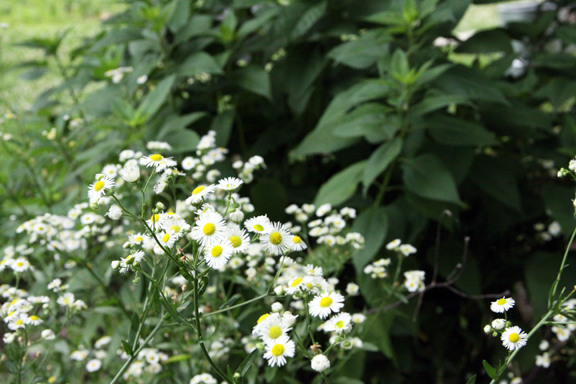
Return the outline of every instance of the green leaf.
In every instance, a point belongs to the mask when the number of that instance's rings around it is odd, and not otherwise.
[[[193,357],[192,356],[188,354],[181,354],[170,357],[165,362],[164,360],[163,364],[167,364],[189,360]]]
[[[442,163],[432,154],[427,153],[411,159],[406,159],[402,165],[404,182],[407,188],[415,194],[428,199],[450,202],[461,204],[456,184],[451,174]]]
[[[369,187],[378,176],[387,169],[388,166],[394,161],[401,151],[403,142],[402,138],[395,138],[391,141],[383,144],[373,152],[369,159],[363,174],[362,181],[364,187],[363,192],[365,195]]]
[[[413,107],[413,112],[419,115],[424,115],[431,112],[435,111],[439,109],[446,108],[454,104],[472,105],[466,97],[461,95],[452,95],[446,94],[442,95],[432,94],[427,94],[425,98],[421,102],[417,104]]]
[[[503,104],[510,104],[499,88],[496,82],[483,75],[480,71],[460,65],[458,65],[448,70],[436,80],[433,84],[447,94],[451,94],[458,95],[470,100],[480,100]]]
[[[468,384],[475,384],[476,380],[476,377],[478,376],[474,375],[465,383]]]
[[[478,146],[499,145],[500,143],[495,137],[495,135],[487,130],[479,124],[462,120],[462,119],[445,116],[437,116],[425,121],[425,125],[433,139],[439,143],[452,146]]]
[[[230,77],[232,82],[249,91],[265,97],[270,100],[272,99],[269,74],[262,68],[255,65],[251,65],[240,69],[232,73]]]
[[[552,218],[559,222],[565,237],[570,236],[572,230],[576,224],[574,220],[574,207],[571,201],[574,197],[574,188],[570,186],[563,186],[551,184],[547,184],[542,189],[542,195],[547,211],[550,211]]]
[[[456,48],[455,52],[460,53],[491,53],[498,52],[511,53],[513,52],[510,38],[504,30],[500,28],[495,29],[479,31],[471,37],[463,42]]]
[[[339,137],[352,138],[367,136],[377,136],[381,141],[391,139],[394,135],[401,125],[401,120],[399,116],[391,113],[389,108],[379,103],[367,103],[358,107],[348,114],[342,117],[339,121],[334,124],[333,129],[334,135]]]
[[[387,312],[382,312],[374,316],[370,319],[367,322],[364,334],[364,339],[372,340],[386,357],[395,361],[396,359],[392,341],[390,337],[390,331],[395,317],[395,313],[391,311]]]
[[[127,355],[132,356],[133,352],[132,353],[132,349],[129,343],[124,340],[121,340],[122,344]]]
[[[229,109],[215,116],[212,122],[210,129],[216,132],[216,144],[220,147],[226,147],[230,138],[232,130],[234,120],[235,116],[235,109]]]
[[[255,360],[258,354],[258,350],[254,349],[244,360],[239,366],[236,371],[235,373],[239,373],[241,377],[244,377],[246,373]]]
[[[176,153],[190,152],[195,150],[200,142],[200,138],[198,134],[191,130],[188,129],[179,131],[175,132],[172,132],[163,139],[170,144],[172,148],[171,152]]]
[[[279,14],[279,8],[275,7],[276,8],[264,9],[262,13],[257,13],[256,18],[243,22],[237,32],[238,37],[242,38],[247,36],[257,31],[263,27],[273,18]]]
[[[300,144],[291,154],[291,158],[313,154],[337,151],[350,145],[359,140],[356,138],[350,138],[338,137],[333,134],[334,124],[340,121],[342,117],[350,108],[366,101],[376,99],[387,95],[390,91],[390,87],[383,82],[378,80],[368,80],[359,83],[340,93],[335,97],[326,109],[317,125],[312,132],[308,134]]]
[[[402,49],[397,49],[392,56],[390,64],[390,71],[395,78],[404,78],[408,75],[410,71],[410,67],[406,53]]]
[[[223,72],[219,65],[213,57],[205,52],[196,52],[188,57],[176,70],[177,74],[183,76],[193,76],[197,75],[201,73],[218,74],[222,74]]]
[[[335,61],[356,69],[365,69],[375,64],[378,59],[388,54],[389,43],[392,39],[391,35],[377,30],[378,31],[371,31],[361,36],[356,40],[344,43],[336,47],[327,55]]]
[[[294,27],[291,33],[291,38],[296,39],[302,36],[308,32],[319,20],[323,17],[326,12],[327,6],[327,2],[328,1],[324,0],[313,6],[308,9],[299,19],[297,23]]]
[[[361,234],[365,239],[364,248],[359,250],[353,255],[352,260],[357,272],[362,273],[364,266],[370,262],[377,253],[384,242],[388,229],[388,217],[383,207],[377,207],[368,209],[361,213],[355,221],[352,230]]]
[[[496,374],[496,370],[485,360],[483,360],[483,365],[485,370],[489,377],[493,379],[494,380],[498,379],[498,375]]]
[[[175,75],[171,75],[162,80],[156,87],[156,88],[145,96],[138,108],[136,113],[141,116],[145,116],[147,120],[152,117],[157,112],[167,99],[170,94],[172,86],[174,83],[176,78]]]
[[[346,201],[355,193],[357,186],[361,179],[367,161],[361,161],[350,166],[333,176],[325,183],[321,187],[316,196],[314,203],[317,206],[327,203],[334,205],[338,205]]]
[[[191,124],[197,121],[206,116],[207,116],[207,112],[196,112],[181,116],[173,116],[166,120],[166,121],[158,132],[157,135],[157,139],[161,140],[169,136],[172,132],[179,131],[183,130]]]
[[[190,0],[175,0],[170,4],[171,10],[166,23],[173,32],[177,31],[186,25],[190,17]]]
[[[135,340],[138,329],[140,325],[140,317],[139,317],[137,312],[134,312],[134,313],[131,319],[131,324],[129,332],[128,342],[130,346],[136,346],[135,344]]]

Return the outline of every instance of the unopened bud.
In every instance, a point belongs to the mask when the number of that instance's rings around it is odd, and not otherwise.
[[[161,202],[157,202],[156,205],[156,209],[160,210],[164,210],[165,209],[165,205]]]

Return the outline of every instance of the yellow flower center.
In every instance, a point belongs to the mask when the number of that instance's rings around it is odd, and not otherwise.
[[[240,237],[238,236],[231,236],[229,239],[232,244],[234,248],[241,246],[242,242]]]
[[[135,242],[139,242],[138,243],[143,241],[143,237],[139,236],[135,238]]]
[[[155,214],[151,216],[151,220],[153,224],[154,223],[158,222],[159,218],[159,214]]]
[[[32,315],[31,317],[30,315],[30,320],[37,321],[35,320],[39,320],[39,317],[34,315]]]
[[[325,297],[321,299],[319,304],[321,308],[326,308],[330,307],[330,306],[333,302],[333,300],[329,297]]]
[[[258,325],[259,324],[263,321],[268,317],[271,315],[267,313],[265,314],[264,314],[261,316],[260,317],[257,321]]]
[[[98,192],[104,188],[105,184],[104,182],[100,180],[101,181],[96,182],[94,186],[94,190]]]
[[[295,236],[292,238],[292,242],[296,244],[300,244],[301,242],[301,238],[299,236]]]
[[[167,232],[163,237],[163,242],[165,242],[165,243],[169,241],[170,237],[170,236]]]
[[[163,159],[163,156],[159,154],[154,154],[150,156],[150,160],[154,161],[155,162],[159,161]]]
[[[282,241],[282,235],[278,232],[274,232],[270,234],[270,242],[274,245],[279,245]]]
[[[172,209],[171,207],[169,210],[168,208],[167,214],[170,215],[174,215],[175,213]]]
[[[218,257],[221,256],[222,252],[222,247],[218,245],[217,245],[213,247],[211,251],[211,255],[214,257]]]
[[[281,344],[276,344],[272,347],[271,351],[272,355],[276,357],[280,356],[283,354],[284,350],[284,346]]]
[[[208,223],[204,225],[203,229],[203,233],[208,236],[210,236],[214,234],[216,230],[216,228],[214,224],[212,223]]]
[[[509,335],[509,339],[512,343],[516,343],[518,340],[519,342],[520,336],[516,333],[512,333]]]
[[[344,322],[342,321],[338,321],[335,325],[336,328],[341,328],[339,329],[343,328],[344,324]]]
[[[200,186],[196,188],[195,188],[192,193],[194,195],[195,195],[203,191],[205,188],[204,186]]]
[[[279,338],[282,334],[282,330],[280,326],[275,325],[275,326],[270,327],[268,334],[271,339],[275,339]]]
[[[314,287],[312,283],[307,283],[306,286],[308,289],[312,289]]]
[[[253,227],[255,230],[260,232],[264,230],[263,226],[259,224],[255,224]]]
[[[21,262],[17,262],[16,264],[18,267],[22,267],[24,264],[24,263],[20,261]]]
[[[23,325],[24,323],[25,322],[21,319],[19,319],[14,323],[17,325]]]
[[[292,282],[291,286],[294,287],[298,286],[303,280],[302,278],[297,278]]]
[[[504,298],[502,298],[498,300],[497,303],[498,305],[502,305],[506,304],[507,300]]]
[[[11,305],[15,304],[19,299],[14,299],[11,303]]]
[[[173,225],[170,229],[170,230],[176,232],[174,233],[179,233],[181,230],[181,228],[177,225]]]
[[[48,379],[48,383],[54,383],[56,382],[56,378],[53,376],[52,376]]]

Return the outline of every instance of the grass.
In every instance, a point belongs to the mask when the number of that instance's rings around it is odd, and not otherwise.
[[[38,80],[30,81],[21,80],[18,76],[23,71],[11,70],[13,66],[24,61],[37,60],[43,60],[43,51],[15,46],[19,42],[36,37],[53,37],[62,29],[71,28],[62,45],[63,57],[84,38],[97,32],[100,28],[101,19],[120,10],[125,6],[112,0],[2,0],[0,4],[0,23],[8,23],[8,28],[0,30],[0,114],[29,108],[35,98],[41,91],[59,83],[61,79],[55,68],[51,67],[49,72]]]

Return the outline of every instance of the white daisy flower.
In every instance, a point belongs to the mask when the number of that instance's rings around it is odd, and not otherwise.
[[[227,227],[226,232],[226,237],[231,243],[234,249],[233,251],[235,254],[239,253],[243,253],[247,251],[248,247],[250,244],[250,240],[248,235],[245,230],[242,229],[235,225]]]
[[[308,247],[307,246],[302,240],[299,236],[292,236],[291,240],[290,249],[293,251],[301,251],[306,249]]]
[[[508,298],[504,297],[500,299],[491,303],[491,307],[490,307],[493,312],[500,313],[507,311],[514,306],[515,302],[515,300],[511,298]]]
[[[119,170],[119,173],[122,178],[123,179],[127,182],[132,183],[137,182],[140,177],[140,169],[136,161],[131,161],[126,163],[124,167]]]
[[[417,249],[411,245],[409,244],[403,244],[398,247],[398,250],[406,257],[417,252]]]
[[[311,316],[319,317],[323,319],[329,316],[331,312],[337,313],[344,305],[344,297],[338,293],[333,292],[316,296],[309,304],[309,312]]]
[[[102,174],[103,174],[112,179],[116,178],[118,171],[117,166],[113,164],[109,164],[103,167]]]
[[[294,342],[290,340],[288,336],[284,335],[275,340],[274,342],[266,345],[266,351],[263,357],[268,360],[268,364],[272,367],[277,366],[283,366],[286,362],[286,357],[293,357],[295,352],[295,346]]]
[[[279,255],[283,254],[287,250],[288,250],[292,242],[292,237],[287,229],[280,223],[274,223],[272,226],[272,230],[268,233],[264,234],[260,237],[260,241],[264,246],[266,251],[275,255]]]
[[[154,154],[147,157],[145,156],[141,157],[140,162],[143,165],[147,167],[154,167],[158,173],[159,172],[165,170],[166,168],[175,167],[177,166],[177,162],[169,158],[164,157],[159,154]]]
[[[183,169],[188,171],[196,167],[200,162],[201,161],[192,157],[187,157],[183,159],[181,164]]]
[[[35,315],[31,315],[25,319],[25,322],[26,324],[37,325],[41,324],[44,321]]]
[[[301,277],[297,277],[293,279],[288,283],[288,288],[285,290],[287,294],[292,295],[296,292],[302,287],[304,287],[303,282],[304,284],[304,279]]]
[[[328,332],[335,332],[337,333],[348,332],[352,329],[351,322],[351,314],[343,312],[334,316],[327,321],[323,329]]]
[[[517,326],[513,326],[508,328],[502,333],[501,338],[504,346],[511,351],[518,349],[526,345],[528,336],[521,328]]]
[[[201,203],[205,197],[214,192],[216,188],[216,186],[212,185],[201,185],[197,187],[192,191],[192,195],[186,199],[186,203],[189,205],[193,205]]]
[[[285,335],[292,329],[288,326],[282,321],[282,317],[278,313],[274,313],[265,319],[260,328],[259,333],[262,339],[266,343],[273,343],[280,338]]]
[[[213,245],[205,247],[204,258],[209,266],[214,269],[218,270],[224,267],[231,256],[233,252],[233,246],[228,240],[224,240],[217,243]]]
[[[21,328],[25,328],[28,317],[25,313],[17,313],[17,315],[9,322],[8,323],[8,328],[13,331],[17,330]]]
[[[322,267],[317,267],[311,264],[309,264],[304,267],[305,272],[306,271],[307,276],[323,276],[323,271]]]
[[[167,214],[166,219],[160,222],[160,227],[167,232],[171,232],[179,239],[183,234],[183,232],[189,232],[191,228],[189,224],[184,220],[174,214]]]
[[[96,182],[90,185],[88,193],[90,204],[98,203],[101,197],[103,197],[105,191],[114,188],[114,180],[102,175],[97,175]]]
[[[266,215],[262,215],[246,220],[244,223],[245,228],[250,232],[254,233],[265,234],[270,232],[273,228],[268,217]]]
[[[195,226],[193,228],[191,232],[191,237],[202,245],[207,246],[214,244],[220,240],[225,236],[225,222],[220,214],[209,210],[208,212],[200,214]]]
[[[332,208],[331,205],[332,204],[327,203],[322,205],[316,210],[316,216],[321,217],[325,215],[330,212]]]
[[[93,372],[98,371],[101,367],[102,363],[100,360],[96,359],[91,359],[86,365],[86,370],[89,372]]]
[[[161,232],[156,236],[161,245],[168,249],[172,248],[172,247],[175,243],[179,237],[172,231],[165,231]]]
[[[401,244],[401,240],[399,239],[395,239],[386,245],[386,249],[389,250],[394,250],[398,248]]]
[[[219,180],[217,187],[218,188],[222,190],[227,191],[229,192],[234,191],[240,187],[243,182],[243,181],[237,178],[231,177],[230,177]]]
[[[353,314],[351,317],[351,321],[356,324],[361,324],[366,320],[366,316],[360,313],[356,313],[358,314]]]
[[[41,335],[42,339],[47,340],[53,340],[55,339],[55,335],[53,331],[49,329],[48,329],[41,331]]]
[[[260,333],[260,331],[264,324],[263,324],[266,319],[271,315],[270,313],[266,313],[262,315],[261,315],[257,321],[257,323],[253,328],[252,334],[256,335]]]

